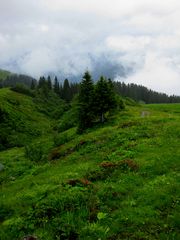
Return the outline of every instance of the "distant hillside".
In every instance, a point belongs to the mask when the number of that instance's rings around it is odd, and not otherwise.
[[[36,84],[36,80],[33,78],[29,76],[20,74],[21,75],[15,74],[10,74],[12,75],[8,75],[1,83],[1,87],[13,87],[17,85],[18,84],[22,84],[28,87],[30,87],[33,80]]]
[[[1,70],[0,68],[0,81],[4,80],[13,73],[10,72],[5,70]]]
[[[0,69],[0,88],[5,87],[13,87],[17,85],[18,84],[22,84],[28,87],[30,87],[33,80],[34,84],[38,83],[37,82],[36,79],[32,78],[32,77],[27,75],[21,74],[12,73],[12,72]]]

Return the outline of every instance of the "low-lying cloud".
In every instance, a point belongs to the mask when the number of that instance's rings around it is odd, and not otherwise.
[[[37,78],[41,75],[51,73],[58,74],[62,80],[65,76],[76,79],[87,69],[93,72],[94,78],[98,78],[99,74],[105,74],[118,80],[140,84],[156,90],[170,94],[180,94],[180,2],[177,0],[162,0],[158,1],[152,0],[102,0],[98,1],[94,0],[38,0],[27,1],[21,0],[0,0],[0,68],[2,68],[31,75]]]

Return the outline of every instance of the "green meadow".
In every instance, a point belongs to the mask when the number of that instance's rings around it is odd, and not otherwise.
[[[155,104],[147,105],[127,104],[124,110],[114,112],[104,124],[99,124],[81,134],[77,134],[76,126],[71,127],[64,131],[57,130],[56,125],[58,120],[45,114],[32,97],[13,92],[8,89],[0,89],[0,108],[5,120],[0,122],[0,133],[4,140],[1,144],[0,161],[0,240],[6,240],[15,239],[19,240],[28,235],[36,236],[41,240],[79,240],[153,240],[157,239],[166,240],[176,240],[180,239],[179,227],[180,223],[179,188],[180,136],[180,104]]]

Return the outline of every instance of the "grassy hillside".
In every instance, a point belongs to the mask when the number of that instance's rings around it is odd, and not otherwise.
[[[81,135],[76,134],[76,128],[71,128],[65,131],[55,134],[48,130],[54,121],[46,118],[35,110],[31,98],[20,95],[15,95],[20,98],[21,108],[16,109],[17,105],[6,104],[1,102],[1,108],[5,107],[10,111],[18,110],[22,114],[24,123],[33,122],[35,127],[47,133],[32,141],[24,147],[13,148],[0,152],[0,163],[5,167],[0,173],[1,190],[0,195],[0,239],[4,240],[15,239],[21,239],[27,235],[34,235],[43,240],[68,239],[74,240],[79,239],[106,239],[110,240],[123,239],[179,239],[180,235],[178,231],[179,221],[179,193],[178,176],[180,153],[180,105],[159,105],[129,106],[124,110],[118,113],[107,123],[97,126]],[[14,93],[4,89],[0,94],[0,98],[7,103]]]
[[[43,114],[38,111],[37,106],[34,102],[32,98],[16,92],[11,91],[7,88],[2,88],[4,89],[0,89],[0,112],[1,116],[0,123],[0,133],[1,137],[0,142],[0,149],[8,147],[19,146],[23,146],[31,141],[35,138],[42,135],[46,130],[46,132],[50,131],[50,120]]]
[[[7,79],[5,78],[11,75],[11,72],[5,70],[1,70],[0,68],[0,81],[3,80]]]

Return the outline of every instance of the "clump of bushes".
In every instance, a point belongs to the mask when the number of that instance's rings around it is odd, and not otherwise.
[[[69,179],[67,182],[67,184],[73,187],[76,186],[81,186],[86,187],[92,184],[88,179],[82,178],[80,179]]]
[[[111,175],[114,170],[113,168],[109,168],[105,169],[98,168],[94,170],[92,170],[87,172],[84,177],[86,178],[90,181],[94,182],[95,181],[101,181],[106,179],[111,176]]]
[[[26,157],[32,161],[35,162],[43,162],[47,160],[47,154],[49,149],[47,149],[45,145],[42,143],[32,143],[26,146],[25,147],[25,157]]]
[[[140,168],[139,167],[135,161],[130,159],[126,159],[121,161],[115,162],[111,162],[109,161],[100,163],[99,168],[87,172],[84,177],[88,179],[88,180],[93,182],[94,181],[101,181],[106,179],[112,176],[112,173],[117,169],[124,171],[136,171]]]
[[[54,137],[54,144],[55,146],[59,146],[64,144],[69,141],[69,137],[67,133],[66,132],[64,133],[56,134]]]
[[[6,219],[10,217],[12,214],[13,216],[13,211],[14,213],[13,209],[9,208],[5,205],[1,204],[0,207],[0,222],[2,222]]]
[[[58,159],[59,158],[62,156],[64,156],[60,151],[60,149],[59,148],[56,148],[52,149],[48,156],[48,159],[49,161]]]
[[[64,114],[60,120],[56,127],[56,131],[57,130],[60,132],[64,131],[73,127],[77,126],[78,120],[77,113],[77,109],[73,107],[68,111],[64,113]]]
[[[125,159],[127,160],[120,161],[119,164],[120,168],[124,170],[137,171],[139,168],[138,164],[133,160],[131,159]]]

